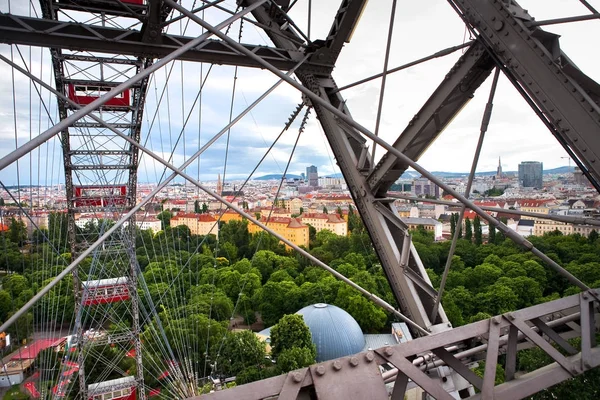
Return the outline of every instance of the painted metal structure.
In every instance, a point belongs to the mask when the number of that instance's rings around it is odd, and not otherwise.
[[[73,116],[69,102],[61,101],[61,126],[0,160],[0,168],[60,131],[63,139],[70,221],[79,209],[99,205],[77,203],[72,176],[90,171],[128,170],[126,204],[112,204],[130,219],[135,203],[138,148],[153,155],[139,144],[139,131],[148,75],[142,75],[156,57],[177,53],[173,58],[268,69],[303,92],[316,113],[368,231],[402,313],[408,316],[424,337],[405,344],[317,365],[284,376],[210,395],[217,398],[298,398],[312,392],[319,398],[386,398],[384,380],[396,381],[392,398],[402,398],[410,380],[437,398],[449,398],[449,393],[475,397],[520,398],[600,365],[600,354],[594,339],[599,292],[589,289],[566,271],[471,202],[449,190],[469,208],[535,254],[586,292],[452,330],[443,309],[436,306],[439,296],[429,280],[408,233],[386,192],[407,167],[411,166],[445,189],[445,185],[415,163],[458,113],[496,66],[506,75],[596,188],[600,190],[600,117],[600,86],[575,67],[560,48],[557,37],[542,30],[529,14],[513,0],[457,0],[449,2],[476,38],[397,140],[391,146],[354,121],[331,74],[344,43],[350,39],[367,0],[342,0],[326,40],[310,42],[295,26],[286,13],[289,1],[243,0],[239,5],[249,8],[276,47],[240,45],[171,0],[123,1],[132,7],[120,7],[118,1],[65,0],[42,0],[44,19],[0,14],[0,38],[3,42],[51,47],[58,91],[80,105],[92,105],[97,99],[77,95],[77,87],[93,87],[108,93],[102,106],[106,112],[130,112],[129,124],[107,124],[98,116],[89,118],[92,107]],[[57,20],[56,9],[89,10],[144,20],[139,31]],[[85,82],[65,73],[64,61],[100,64],[134,65],[137,78],[109,81],[102,76]],[[166,18],[164,10],[173,7],[223,40],[217,41],[170,36],[162,33]],[[515,352],[531,343],[545,351],[556,363],[515,379]],[[96,135],[115,135],[124,142],[121,149],[109,149],[94,145],[91,151],[74,145],[69,127],[102,131]],[[500,350],[507,354],[507,383],[494,386],[495,368]],[[365,136],[388,152],[375,165]],[[480,359],[487,360],[484,379],[475,376],[466,366]],[[73,49],[121,55],[110,59],[73,53]],[[387,378],[379,371],[378,364],[391,364],[401,372]],[[583,339],[581,352],[573,349],[564,339],[579,336]],[[132,258],[129,273],[131,288],[135,290],[135,263]],[[301,85],[280,73],[294,68]],[[79,243],[73,222],[68,226],[72,245]],[[164,165],[201,187],[181,170],[161,160]],[[138,384],[142,382],[139,343],[137,339]],[[571,356],[565,357],[546,341],[550,339]],[[96,162],[99,157],[116,157],[111,164]],[[97,246],[111,236],[103,235],[93,246]],[[71,267],[78,283],[77,264]],[[471,385],[482,391],[476,396]],[[140,326],[133,326],[135,338]]]
[[[130,210],[136,203],[138,152],[136,147],[118,138],[110,129],[118,130],[138,142],[140,138],[144,103],[147,89],[148,77],[107,101],[91,114],[116,123],[98,125],[89,117],[61,130],[68,216],[68,234],[72,255],[77,256],[95,240],[97,231],[104,231],[108,222]],[[135,218],[131,218],[128,227],[115,233],[94,254],[95,263],[89,272],[75,267],[73,272],[76,312],[77,357],[79,388],[78,396],[88,398],[87,390],[96,383],[88,382],[84,366],[86,357],[94,357],[94,347],[107,344],[96,340],[86,340],[83,327],[91,323],[99,330],[109,321],[118,323],[124,318],[131,321],[129,332],[123,332],[110,338],[112,342],[128,347],[132,343],[135,350],[136,374],[125,398],[135,397],[138,386],[137,398],[145,399],[140,331],[138,296],[130,293],[137,293],[137,276],[139,268],[132,252],[127,250],[135,240]],[[74,105],[85,106],[97,100],[120,83],[150,66],[153,58],[123,56],[116,52],[109,54],[82,53],[73,50],[50,47],[54,72],[56,89],[72,102],[58,100],[59,114],[62,121],[78,109]],[[146,6],[143,0],[127,0],[119,2],[105,1],[86,1],[40,0],[44,19],[59,23],[72,20],[71,15],[89,15],[90,26],[104,27],[117,16],[125,20],[143,16],[145,27],[151,23],[151,18],[164,19],[166,12],[158,12]],[[97,319],[97,307],[123,302],[125,316],[107,315]],[[78,214],[95,215],[94,227],[78,228],[75,223]],[[109,382],[101,382],[106,392],[102,397],[112,396]],[[108,271],[100,265],[108,260],[114,261],[115,266]],[[99,279],[91,280],[84,278],[93,270]],[[128,15],[120,9],[124,7],[137,15]],[[89,398],[97,398],[93,393]]]
[[[479,393],[462,391],[459,398],[486,399],[520,399],[585,372],[600,365],[600,349],[594,339],[599,321],[596,317],[598,290],[587,292],[531,307],[404,343],[317,364],[279,376],[202,396],[202,399],[234,399],[243,400],[273,398],[286,399],[335,399],[403,399],[407,389],[420,385],[432,398],[450,400],[452,379],[432,380],[430,373],[439,368],[449,377],[450,368],[461,379],[479,389]],[[527,374],[516,376],[516,355],[519,350],[536,346],[555,361],[551,364]],[[500,356],[506,357],[505,382],[495,386],[496,368]],[[479,360],[485,361],[485,374],[482,379],[468,367]],[[581,352],[572,347],[566,339],[581,336]],[[394,387],[390,395],[385,384],[394,382]],[[385,366],[386,372],[382,373],[379,366]],[[558,348],[549,343],[550,338]]]

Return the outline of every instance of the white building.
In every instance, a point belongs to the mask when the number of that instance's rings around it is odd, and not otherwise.
[[[406,223],[411,230],[416,229],[423,227],[426,231],[430,231],[434,233],[434,240],[441,240],[443,236],[443,224],[439,221],[435,219],[431,218],[421,218],[401,217],[400,219],[405,223]]]
[[[346,221],[341,217],[337,214],[311,213],[305,213],[300,216],[302,223],[313,226],[316,230],[318,232],[324,229],[329,230],[338,235],[343,236],[347,236],[348,230],[348,225]]]

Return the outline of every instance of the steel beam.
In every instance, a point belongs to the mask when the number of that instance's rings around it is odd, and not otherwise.
[[[436,398],[452,398],[430,374],[430,370],[446,363],[459,375],[479,388],[482,393],[472,394],[468,399],[517,399],[525,397],[587,371],[600,365],[600,349],[596,343],[591,343],[576,354],[566,357],[561,354],[530,325],[558,314],[567,315],[564,319],[549,322],[544,329],[555,334],[580,336],[576,331],[565,332],[567,320],[577,319],[579,314],[577,306],[584,295],[589,303],[585,309],[596,310],[598,303],[596,289],[568,297],[456,328],[450,331],[415,339],[408,342],[369,351],[311,366],[312,379],[300,379],[306,375],[306,370],[293,371],[285,375],[205,395],[202,399],[261,399],[275,397],[287,389],[284,382],[295,381],[295,393],[306,393],[328,385],[344,386],[347,379],[351,380],[353,375],[344,372],[350,362],[350,368],[367,371],[369,363],[391,365],[399,371],[397,382],[402,393],[404,376],[408,376],[419,386]],[[500,354],[506,354],[507,360],[515,360],[518,351],[532,344],[543,351],[556,362],[517,377],[512,372],[503,384],[495,385],[496,367]],[[465,355],[466,351],[458,352],[454,343],[470,343],[474,351],[481,342],[478,352],[487,352],[486,370],[483,378],[478,377],[469,368],[472,360]],[[592,332],[598,326],[595,318],[581,318],[582,330]],[[369,398],[388,398],[374,388]],[[371,382],[380,385],[379,389],[384,387],[379,377],[372,377]],[[384,373],[384,382],[390,380],[388,374]],[[506,336],[510,336],[508,347],[504,347],[506,343]],[[327,392],[322,398],[330,398]],[[500,335],[507,330],[509,335]],[[528,344],[523,347],[516,344]],[[593,311],[591,317],[597,316]]]
[[[469,101],[473,97],[474,93],[490,74],[495,64],[481,43],[476,40],[460,58],[447,74],[442,82],[420,110],[413,118],[392,146],[416,162],[426,150]],[[389,188],[402,174],[409,167],[388,151],[375,167],[368,179],[369,184],[374,192],[381,196],[385,195]]]
[[[349,42],[354,31],[357,25],[368,0],[342,0],[335,17],[329,32],[325,40],[315,53],[313,58],[322,61],[333,64],[335,63],[344,44]]]
[[[449,1],[470,30],[479,34],[480,39],[503,67],[504,72],[556,138],[586,175],[595,188],[600,190],[600,107],[597,100],[600,95],[600,86],[577,68],[560,48],[558,36],[530,26],[533,18],[513,0],[509,2],[480,0],[462,0],[460,1]]]
[[[297,71],[297,76],[305,88],[329,106],[311,100],[315,111],[350,190],[355,203],[374,245],[402,314],[406,314],[420,326],[428,330],[437,323],[447,329],[449,325],[445,313],[441,312],[438,320],[432,323],[429,319],[428,313],[433,305],[433,300],[428,293],[413,282],[400,266],[400,257],[405,231],[403,222],[398,225],[375,207],[376,198],[370,190],[363,172],[370,169],[371,164],[366,145],[366,140],[352,128],[341,123],[341,119],[327,110],[334,108],[348,118],[350,114],[340,93],[335,92],[336,86],[332,77],[328,74],[323,75],[301,71]],[[269,9],[260,6],[253,13],[256,20],[263,24],[277,27],[277,16],[273,17]],[[411,252],[410,261],[407,268],[411,268],[420,279],[415,279],[432,286],[421,263],[415,261],[416,252]],[[294,50],[298,48],[296,42],[266,32],[277,47]],[[180,5],[171,5],[181,11]],[[389,214],[395,217],[396,213],[392,212]],[[199,23],[198,19],[192,18]]]
[[[144,42],[142,32],[131,30],[126,30],[69,22],[41,19],[0,13],[0,43],[50,47],[58,49],[117,54],[139,57],[162,58],[184,45],[196,38],[162,33],[155,42]],[[177,60],[249,67],[262,68],[260,64],[232,49],[221,41],[210,40],[200,45],[196,44],[177,56]],[[284,71],[293,67],[302,56],[302,52],[286,50],[264,46],[243,45],[248,49]],[[332,65],[320,60],[303,64],[302,69],[318,71],[323,73],[332,71]]]

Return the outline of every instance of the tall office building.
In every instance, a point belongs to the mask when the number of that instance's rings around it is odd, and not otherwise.
[[[518,172],[519,176],[519,186],[526,188],[537,188],[539,189],[543,187],[543,163],[534,161],[524,161],[519,164]]]
[[[436,198],[440,198],[440,188],[436,184],[425,177],[421,176],[420,178],[414,180],[413,185],[415,195],[420,196],[431,196]]]
[[[312,165],[306,168],[306,177],[309,186],[314,186],[314,187],[318,186],[318,174],[317,167],[313,165]]]

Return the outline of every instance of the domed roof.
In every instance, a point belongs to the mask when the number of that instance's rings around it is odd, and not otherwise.
[[[349,313],[338,307],[322,303],[318,303],[303,308],[296,313],[302,315],[306,324],[310,328],[313,343],[317,346],[317,361],[321,362],[361,352],[365,344],[365,340],[361,329],[356,321]]]

